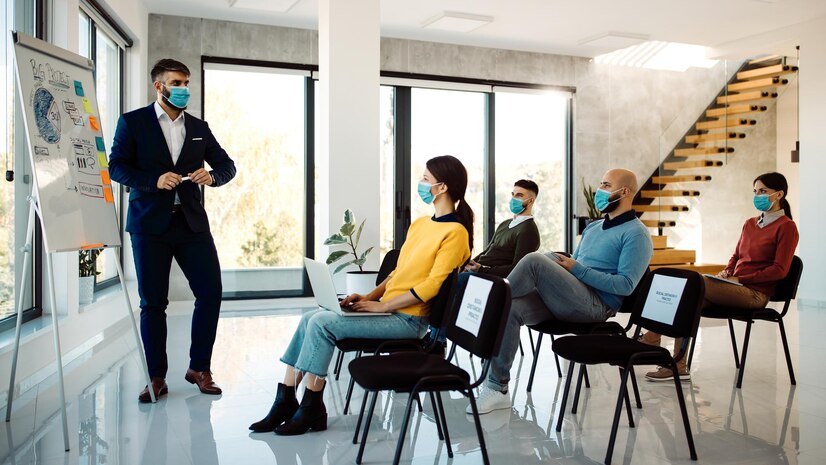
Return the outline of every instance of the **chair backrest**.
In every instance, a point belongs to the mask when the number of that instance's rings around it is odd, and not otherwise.
[[[775,293],[769,300],[773,302],[785,302],[795,299],[803,268],[803,264],[801,258],[795,255],[792,260],[789,270],[785,278],[784,278],[777,283]]]
[[[444,322],[447,337],[468,352],[485,360],[498,353],[502,335],[506,325],[511,303],[511,293],[509,284],[506,279],[491,275],[468,272],[459,275],[451,303]]]
[[[395,268],[396,268],[400,251],[399,249],[392,249],[387,252],[383,259],[378,272],[376,280],[376,284],[377,286],[383,282]]]
[[[642,276],[634,289],[631,294],[625,297],[620,307],[617,311],[619,313],[632,313],[633,311],[635,302],[643,284],[650,273],[647,267]]]
[[[459,274],[460,269],[458,268],[448,274],[443,282],[437,295],[431,301],[429,316],[429,322],[431,327],[436,328],[441,328],[445,314],[451,302]]]
[[[671,337],[692,337],[696,334],[701,315],[701,309],[704,298],[704,282],[702,276],[695,271],[671,268],[658,268],[645,277],[635,300],[631,322],[652,331]]]

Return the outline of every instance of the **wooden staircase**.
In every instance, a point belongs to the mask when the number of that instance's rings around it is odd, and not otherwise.
[[[699,197],[704,183],[712,182],[714,169],[723,166],[729,156],[736,156],[736,144],[747,137],[747,131],[759,123],[759,117],[777,97],[779,92],[789,81],[788,76],[797,72],[798,67],[785,64],[785,58],[775,57],[745,63],[686,133],[682,139],[644,184],[634,199],[634,207],[644,224],[657,231],[654,237],[654,254],[650,264],[651,269],[664,266],[693,269],[705,273],[718,273],[725,265],[697,264],[694,250],[678,250],[668,247],[665,231],[678,225],[680,213],[689,212],[689,206],[679,201]],[[693,187],[686,189],[687,182]]]

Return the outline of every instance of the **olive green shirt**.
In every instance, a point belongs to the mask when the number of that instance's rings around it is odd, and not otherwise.
[[[522,222],[513,228],[508,228],[513,219],[504,220],[497,228],[492,240],[483,252],[472,259],[481,265],[479,272],[503,277],[507,277],[519,260],[529,253],[536,251],[540,245],[540,238],[538,229],[533,218]]]

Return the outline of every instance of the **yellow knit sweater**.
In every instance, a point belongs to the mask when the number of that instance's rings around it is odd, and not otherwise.
[[[451,271],[465,263],[470,256],[467,232],[463,225],[457,222],[440,222],[427,217],[422,217],[413,222],[409,228],[406,240],[401,249],[396,269],[391,273],[382,300],[388,300],[407,292],[411,292],[422,301],[414,305],[397,311],[416,316],[425,316],[429,314],[430,300],[437,295],[442,283]]]

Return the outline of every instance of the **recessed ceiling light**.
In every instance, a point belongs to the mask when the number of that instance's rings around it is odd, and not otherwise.
[[[242,9],[258,10],[282,13],[286,13],[296,4],[301,0],[229,0],[230,7]]]
[[[455,32],[470,32],[493,21],[493,17],[472,14],[453,12],[444,12],[426,21],[422,26],[423,28],[441,30]]]
[[[609,50],[616,50],[638,44],[648,40],[648,35],[640,34],[617,32],[611,31],[586,38],[578,42],[579,45],[584,45],[596,47]]]

